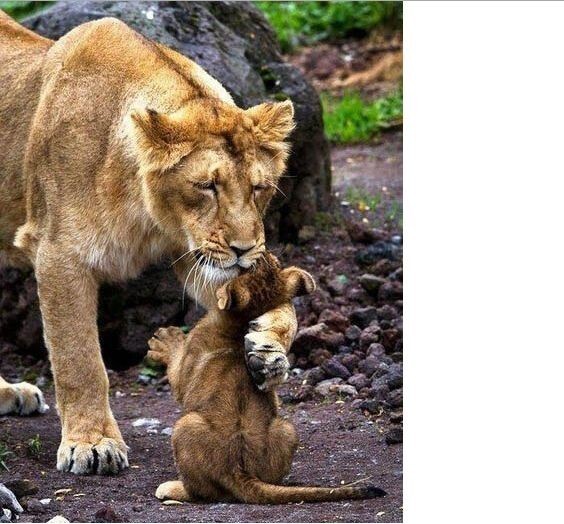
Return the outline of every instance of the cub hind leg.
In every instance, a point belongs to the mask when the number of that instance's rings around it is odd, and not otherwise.
[[[38,413],[42,414],[48,411],[49,407],[45,402],[43,394],[39,388],[26,382],[11,384],[7,382],[0,376],[0,415],[14,414],[21,415],[30,415],[34,413]]]
[[[294,426],[289,422],[277,416],[271,423],[268,430],[266,438],[266,455],[265,459],[260,466],[261,471],[257,472],[259,477],[262,481],[274,484],[279,484],[286,475],[290,472],[294,455],[297,448],[299,440]]]
[[[179,479],[174,481],[168,481],[163,483],[158,486],[154,496],[160,500],[174,500],[183,502],[187,502],[192,500],[184,487],[183,483]]]

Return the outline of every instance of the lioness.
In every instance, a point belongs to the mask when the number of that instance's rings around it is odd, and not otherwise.
[[[147,40],[118,20],[109,18],[82,24],[56,42],[37,36],[0,12],[0,259],[12,265],[32,265],[36,275],[46,343],[53,369],[57,406],[62,424],[62,438],[57,457],[57,469],[78,474],[115,473],[128,466],[127,449],[109,406],[108,381],[100,353],[96,320],[98,289],[103,281],[121,281],[137,276],[147,265],[169,256],[186,291],[206,307],[215,301],[213,289],[254,264],[266,249],[262,217],[285,165],[289,147],[284,141],[294,126],[292,103],[266,103],[244,110],[237,107],[226,90],[195,63],[166,47]],[[261,362],[262,387],[267,390],[285,379],[288,364],[285,354],[297,330],[292,304],[283,304],[255,320],[245,342]],[[39,389],[28,384],[11,385],[0,380],[0,413],[46,409]]]
[[[183,415],[175,425],[172,436],[174,455],[181,480],[165,482],[158,487],[155,495],[160,499],[223,501],[235,500],[248,503],[277,504],[292,502],[317,502],[385,496],[384,491],[374,486],[300,487],[278,485],[289,472],[298,441],[294,426],[277,415],[278,401],[275,391],[264,392],[259,390],[250,378],[245,362],[244,336],[250,320],[296,296],[312,292],[316,286],[310,274],[296,267],[282,269],[274,256],[266,253],[249,272],[221,286],[217,292],[217,308],[212,308],[187,336],[178,328],[160,329],[149,342],[151,358],[166,365],[172,392],[183,408]],[[252,355],[249,360],[250,369],[260,365]]]

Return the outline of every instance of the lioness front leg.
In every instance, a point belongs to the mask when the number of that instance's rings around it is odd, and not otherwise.
[[[36,276],[45,337],[53,370],[57,405],[62,425],[62,437],[57,456],[57,469],[78,474],[114,474],[128,466],[127,449],[110,409],[108,395],[109,384],[100,352],[97,327],[97,299],[99,283],[92,273],[74,257],[59,246],[42,244],[38,250],[36,262]]]
[[[287,378],[290,365],[286,356],[297,332],[297,321],[294,308],[291,303],[287,303],[264,314],[251,322],[249,332],[245,337],[245,353],[249,370],[258,388],[262,390],[269,390],[284,382]]]

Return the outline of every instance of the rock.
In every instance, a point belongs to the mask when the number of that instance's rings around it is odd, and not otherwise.
[[[385,375],[388,374],[390,366],[388,363],[381,360],[378,365],[372,376],[373,384],[376,383],[383,383],[384,379],[381,378]]]
[[[106,505],[95,512],[94,516],[96,520],[94,522],[106,522],[110,523],[119,522],[130,522],[127,520],[125,520],[117,514],[115,510],[110,506]]]
[[[367,357],[372,356],[376,357],[380,360],[385,354],[385,349],[383,345],[378,343],[371,343],[366,352]]]
[[[359,308],[352,311],[350,318],[351,323],[363,329],[367,327],[371,322],[377,319],[377,309],[372,306],[367,307]]]
[[[381,259],[398,260],[401,256],[401,247],[398,246],[389,242],[379,241],[360,251],[356,254],[355,259],[358,264],[367,266],[373,264]]]
[[[166,427],[161,430],[160,433],[167,436],[171,436],[173,432],[173,428],[171,427]]]
[[[399,316],[397,310],[392,306],[387,304],[377,309],[377,318],[380,320],[392,320]]]
[[[400,340],[402,335],[398,329],[393,328],[387,329],[382,331],[381,341],[384,346],[389,353],[395,350],[397,344]]]
[[[373,383],[370,389],[370,396],[375,400],[381,402],[388,400],[390,394],[390,390],[386,384],[380,384],[376,385]]]
[[[380,412],[381,408],[381,402],[378,401],[374,399],[367,399],[365,400],[364,400],[358,405],[359,409],[363,411],[367,411],[372,414],[376,414]]]
[[[380,361],[376,356],[370,356],[365,359],[359,362],[358,367],[359,372],[363,373],[367,378],[370,378],[378,368]]]
[[[320,382],[315,386],[315,392],[324,397],[328,396],[336,391],[338,385],[342,384],[343,380],[340,378],[330,378],[332,379],[327,379]]]
[[[46,506],[41,503],[38,499],[32,498],[27,500],[26,504],[24,509],[28,512],[32,514],[41,514],[46,512],[47,510]]]
[[[313,397],[314,389],[313,385],[305,384],[299,387],[296,391],[292,392],[292,399],[290,399],[294,402],[303,402],[309,400]]]
[[[402,411],[398,411],[396,412],[391,412],[390,415],[390,421],[393,423],[401,423],[403,420],[403,413]]]
[[[340,395],[349,396],[356,396],[358,392],[357,392],[356,388],[352,385],[346,384],[341,384],[336,387],[336,393]]]
[[[342,295],[348,282],[348,278],[344,275],[339,275],[327,282],[327,287],[331,294],[334,296]]]
[[[293,349],[295,353],[306,353],[315,348],[324,348],[330,350],[335,350],[344,343],[344,335],[330,330],[327,325],[323,323],[320,323],[301,329],[298,333],[294,342]]]
[[[357,373],[353,375],[347,380],[347,383],[353,386],[359,391],[364,388],[365,388],[370,385],[370,381],[364,374],[360,373]]]
[[[386,278],[376,276],[371,274],[364,274],[358,279],[363,288],[369,293],[374,296],[377,296],[379,290],[381,285],[387,282]]]
[[[329,359],[333,356],[331,352],[326,349],[320,348],[311,351],[309,357],[309,361],[315,366],[320,366],[324,362]]]
[[[366,327],[363,331],[360,337],[359,342],[359,346],[361,350],[366,351],[372,344],[377,342],[380,340],[381,332],[381,328],[375,322]]]
[[[390,390],[394,390],[403,387],[403,370],[400,365],[396,364],[390,365],[390,367],[388,372],[386,376],[386,383]]]
[[[135,427],[148,427],[148,428],[160,425],[161,423],[162,422],[158,419],[154,418],[139,418],[132,422],[132,426]]]
[[[403,389],[397,389],[390,392],[387,399],[386,403],[391,409],[395,409],[403,407]]]
[[[324,362],[321,366],[322,368],[330,377],[339,377],[345,380],[349,378],[351,374],[350,372],[338,359],[334,357]]]
[[[300,228],[313,224],[317,213],[327,208],[331,197],[331,175],[328,143],[323,132],[322,109],[317,93],[297,69],[283,61],[275,34],[260,11],[251,2],[155,2],[150,4],[153,17],[150,21],[143,12],[149,4],[142,2],[109,2],[61,1],[42,12],[25,20],[23,25],[45,36],[57,39],[79,24],[108,16],[117,17],[146,36],[171,47],[199,63],[228,89],[241,108],[265,101],[289,97],[294,103],[297,126],[291,137],[292,147],[286,175],[280,182],[280,188],[287,198],[278,193],[270,208],[265,221],[268,240],[296,241]],[[100,296],[99,323],[101,344],[107,366],[120,370],[140,362],[147,350],[146,342],[159,326],[182,323],[185,312],[188,326],[203,312],[191,305],[187,313],[182,308],[181,287],[168,263],[164,262],[128,284],[103,285]],[[47,355],[43,342],[41,319],[33,274],[27,270],[1,269],[0,276],[0,343],[15,343],[19,351],[43,357]]]
[[[320,313],[318,320],[320,323],[324,323],[331,329],[338,332],[345,332],[350,324],[349,320],[343,315],[339,312],[331,309],[325,309]]]
[[[402,299],[403,295],[403,283],[396,281],[387,281],[379,287],[378,294],[378,299],[382,301],[392,301]]]
[[[351,325],[346,329],[345,334],[345,339],[350,342],[354,342],[358,340],[359,339],[362,332],[361,328],[356,325]]]
[[[343,365],[352,373],[356,367],[357,367],[360,360],[360,359],[357,355],[351,354],[346,354],[342,356],[340,360]]]
[[[14,480],[8,481],[3,484],[14,494],[17,499],[27,496],[34,495],[38,492],[38,488],[35,483],[30,480],[26,479],[18,479]]]
[[[374,242],[383,238],[383,232],[375,229],[370,229],[365,226],[357,221],[350,220],[345,223],[346,229],[352,241],[358,243],[366,244],[370,244]]]
[[[401,363],[403,360],[403,353],[401,352],[395,352],[390,355],[390,356],[393,361],[397,363]]]
[[[16,518],[18,517],[16,516],[24,511],[13,492],[4,485],[5,484],[0,483],[0,510],[5,510],[0,512],[0,517],[5,521],[10,522],[14,516]]]
[[[328,378],[324,370],[321,367],[317,366],[312,368],[305,371],[303,375],[303,379],[306,384],[314,386],[326,378]]]
[[[397,426],[395,427],[391,427],[386,433],[385,437],[386,443],[390,445],[394,444],[403,443],[403,431],[402,427]]]
[[[349,354],[353,351],[351,347],[347,346],[339,346],[338,351],[339,354]]]
[[[60,524],[69,523],[70,521],[63,516],[62,515],[58,515],[48,520],[46,524]]]

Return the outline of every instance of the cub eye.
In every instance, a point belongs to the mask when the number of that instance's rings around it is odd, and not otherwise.
[[[195,184],[195,186],[199,189],[203,191],[210,191],[214,193],[214,194],[217,193],[217,188],[214,182],[212,181],[207,181],[205,182],[200,182]]]
[[[260,185],[257,185],[253,186],[253,190],[255,197],[259,195],[260,195],[261,192],[267,188],[267,187],[268,186],[259,184]]]

